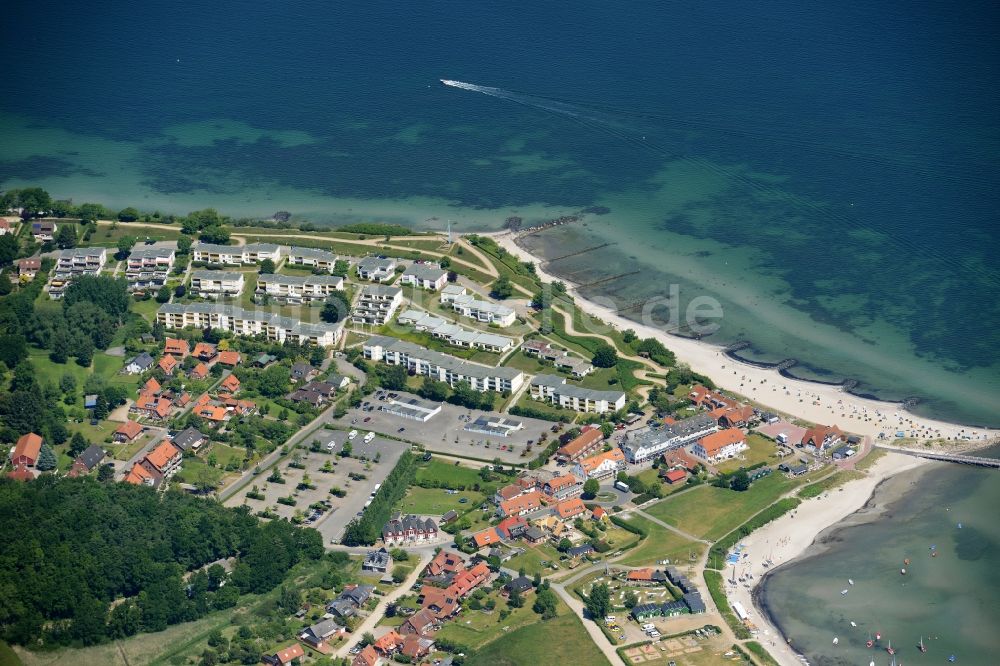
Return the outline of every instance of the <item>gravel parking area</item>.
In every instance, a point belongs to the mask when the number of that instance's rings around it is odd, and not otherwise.
[[[229,506],[247,505],[257,512],[266,507],[284,518],[291,518],[298,510],[308,517],[312,512],[309,505],[323,501],[330,502],[330,508],[315,521],[302,524],[318,529],[327,544],[333,539],[339,540],[347,523],[363,509],[376,485],[382,483],[400,457],[409,447],[405,443],[377,437],[367,443],[363,442],[364,432],[360,431],[352,441],[352,455],[348,459],[339,455],[349,435],[347,431],[320,429],[303,442],[304,447],[282,459],[277,465],[285,483],[267,482],[270,470],[261,474],[225,503]],[[255,488],[264,495],[264,499],[249,499],[246,494]],[[294,506],[277,503],[278,498],[290,496],[296,500]],[[298,490],[298,486],[307,474],[313,488]],[[332,487],[339,487],[347,492],[342,498],[329,494]],[[319,441],[323,452],[319,453],[308,450],[314,439]],[[364,475],[365,479],[355,480],[350,478],[351,473]],[[297,455],[304,469],[293,467]],[[327,461],[333,471],[323,471]]]
[[[469,456],[489,461],[498,456],[504,462],[525,462],[537,453],[540,436],[545,433],[550,440],[557,435],[551,431],[553,422],[503,414],[482,412],[444,403],[440,412],[424,422],[380,411],[379,407],[388,403],[384,400],[379,400],[374,393],[365,399],[369,404],[351,410],[338,424],[366,431],[372,431],[423,445],[428,450],[447,455]],[[507,436],[493,435],[463,430],[467,424],[475,421],[484,414],[523,423],[523,427]],[[530,455],[524,455],[529,440],[533,441],[534,447]],[[401,399],[417,396],[401,392],[396,394]]]

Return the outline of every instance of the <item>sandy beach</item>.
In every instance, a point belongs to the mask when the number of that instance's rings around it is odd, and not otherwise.
[[[820,424],[837,425],[846,431],[876,438],[883,432],[891,440],[897,432],[904,432],[907,439],[952,439],[973,446],[980,446],[997,436],[996,431],[980,429],[918,417],[906,411],[902,405],[857,397],[846,392],[841,387],[785,378],[772,368],[763,368],[737,361],[725,355],[722,349],[704,342],[669,335],[664,331],[624,318],[611,309],[589,301],[580,295],[573,283],[563,280],[580,308],[586,313],[620,330],[631,328],[641,337],[656,337],[675,353],[680,362],[688,364],[694,371],[709,377],[721,388],[742,395],[760,405],[784,414]],[[544,260],[526,251],[516,243],[516,236],[510,232],[488,234],[509,252],[524,261],[535,262],[537,273],[545,280],[554,281],[562,279],[544,272]]]
[[[802,663],[777,629],[754,602],[753,593],[766,574],[798,557],[813,544],[821,533],[866,505],[881,482],[894,475],[928,465],[941,464],[902,454],[888,453],[874,464],[864,478],[853,480],[819,497],[806,500],[794,511],[752,533],[742,540],[743,552],[750,554],[737,567],[737,577],[750,573],[752,578],[747,585],[739,581],[734,585],[727,583],[726,590],[730,603],[737,601],[749,612],[751,620],[759,630],[758,639],[782,665]],[[763,561],[769,557],[774,564],[764,568]],[[727,581],[732,575],[732,569],[727,569],[724,574]]]
[[[641,337],[656,337],[695,371],[709,377],[722,389],[742,395],[760,405],[782,414],[820,424],[839,425],[843,430],[877,439],[881,433],[891,442],[899,431],[916,440],[953,440],[948,449],[979,448],[997,437],[998,432],[916,417],[900,405],[852,396],[840,387],[789,379],[770,369],[739,362],[725,355],[721,349],[706,343],[677,337],[622,317],[612,310],[583,298],[572,283],[564,280],[578,307],[588,314],[620,330],[631,328]],[[758,639],[782,666],[801,664],[801,660],[753,601],[753,592],[765,574],[801,555],[822,532],[865,506],[880,483],[894,475],[926,465],[941,464],[903,454],[889,452],[869,469],[865,475],[817,498],[806,500],[797,510],[754,532],[742,541],[750,555],[740,567],[739,576],[749,572],[753,575],[748,584],[727,585],[728,599],[742,603],[759,630]],[[534,262],[539,275],[548,281],[561,279],[543,271],[543,260],[517,245],[515,235],[506,232],[492,235],[505,249],[522,260]],[[768,556],[775,563],[767,569],[761,564]]]

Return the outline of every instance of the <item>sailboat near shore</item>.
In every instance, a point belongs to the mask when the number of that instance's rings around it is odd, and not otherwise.
[[[922,636],[921,635],[918,645],[919,650],[923,653],[927,652],[927,646],[924,645],[922,640]]]

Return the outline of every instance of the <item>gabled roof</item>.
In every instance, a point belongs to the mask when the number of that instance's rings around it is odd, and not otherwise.
[[[29,481],[34,479],[35,477],[34,473],[26,466],[22,464],[19,464],[11,471],[7,473],[7,477],[19,481]]]
[[[82,464],[88,471],[91,470],[98,465],[105,456],[105,453],[103,449],[96,445],[92,444],[80,454],[76,460]]]
[[[275,658],[276,657],[280,664],[286,664],[297,658],[304,656],[304,650],[297,642],[291,646],[281,649],[274,653]]]
[[[603,439],[603,432],[599,429],[592,429],[583,433],[566,444],[557,449],[557,454],[567,457],[574,457],[583,451],[593,446],[598,442]]]
[[[556,511],[561,518],[566,519],[583,513],[587,510],[580,497],[559,502],[556,506]]]
[[[240,380],[235,375],[231,374],[220,383],[220,389],[233,393],[234,393],[240,389]]]
[[[178,362],[174,356],[170,355],[165,355],[159,360],[158,365],[165,373],[170,374],[178,366]]]
[[[552,492],[556,492],[564,488],[576,485],[578,483],[578,479],[573,474],[567,474],[565,475],[555,477],[549,480],[546,484]]]
[[[148,454],[146,458],[153,466],[162,471],[167,467],[170,461],[181,454],[180,450],[171,443],[167,441],[163,441]]]
[[[218,353],[217,362],[224,365],[236,366],[240,363],[241,357],[239,352],[226,350]]]
[[[117,434],[121,434],[132,440],[142,432],[143,426],[137,422],[129,420],[127,420],[118,427],[115,432]]]
[[[206,377],[209,373],[209,369],[203,362],[199,362],[190,372],[190,375],[194,378],[198,379],[202,379]]]
[[[16,443],[15,448],[12,454],[12,459],[17,459],[18,457],[25,456],[34,461],[37,461],[42,443],[42,437],[34,433],[27,433],[19,438]]]
[[[724,447],[741,442],[745,441],[746,437],[742,431],[738,429],[732,428],[718,431],[704,437],[699,440],[699,444],[705,451],[707,456],[713,456]]]
[[[143,386],[141,390],[142,393],[157,394],[161,392],[162,388],[160,384],[156,379],[151,377]]]
[[[599,467],[603,462],[610,461],[617,463],[625,462],[625,457],[620,448],[614,448],[608,451],[600,453],[582,460],[579,463],[583,469],[588,474]]]
[[[531,511],[541,508],[546,498],[544,494],[539,491],[533,491],[500,503],[500,508],[504,515],[509,515]]]
[[[147,479],[154,480],[154,478],[151,473],[138,463],[137,463],[132,466],[130,471],[123,480],[134,485],[142,485]]]
[[[198,342],[195,346],[192,354],[200,358],[210,358],[216,355],[216,345],[205,342]]]
[[[131,359],[125,366],[134,364],[142,369],[146,369],[150,367],[154,364],[154,359],[150,354],[144,351]]]
[[[182,450],[186,450],[190,448],[196,443],[205,439],[205,437],[200,431],[193,427],[189,427],[184,430],[176,434],[173,439],[174,444]]]
[[[187,355],[190,351],[189,343],[185,339],[166,338],[164,342],[164,354],[174,354]]]
[[[502,540],[500,535],[495,527],[490,527],[479,532],[472,536],[477,548],[480,548],[500,542]]]

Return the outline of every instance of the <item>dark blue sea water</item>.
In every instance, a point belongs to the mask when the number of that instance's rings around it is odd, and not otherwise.
[[[998,6],[990,2],[828,3],[775,2],[543,3],[216,2],[78,3],[15,0],[5,4],[0,53],[5,93],[0,99],[0,187],[41,184],[58,196],[181,213],[211,204],[232,215],[268,215],[282,209],[320,222],[378,218],[432,227],[451,217],[464,229],[495,228],[511,213],[536,221],[598,205],[611,209],[573,230],[580,244],[608,236],[619,243],[586,266],[597,273],[620,263],[643,265],[643,279],[614,284],[613,294],[645,299],[670,282],[683,284],[686,295],[713,294],[728,311],[716,340],[750,339],[760,359],[797,357],[804,375],[834,381],[855,377],[863,390],[887,398],[920,397],[922,413],[969,423],[1000,425],[1000,322],[996,187],[1000,140],[997,118]],[[500,97],[443,87],[440,77],[502,88]]]

